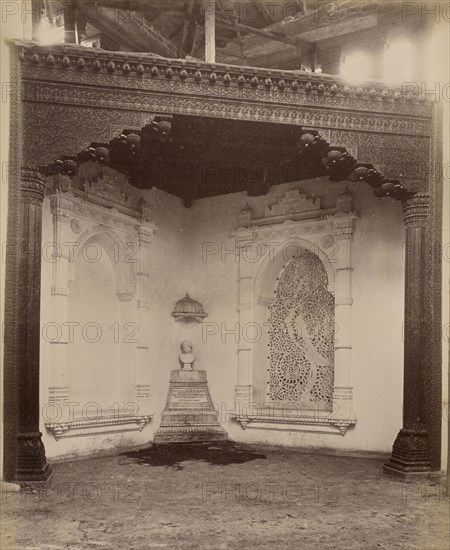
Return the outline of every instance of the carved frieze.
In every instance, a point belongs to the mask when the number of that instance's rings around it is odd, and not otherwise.
[[[148,123],[155,117],[151,114],[122,110],[117,108],[105,110],[94,107],[79,107],[74,104],[70,109],[65,104],[44,104],[35,102],[31,103],[25,102],[23,106],[23,115],[26,126],[26,131],[23,136],[24,150],[24,156],[28,165],[37,166],[49,163],[59,156],[71,154],[88,146],[91,141],[102,142],[111,139],[126,127],[134,127],[139,128]]]
[[[324,107],[347,108],[366,111],[427,115],[432,110],[420,95],[374,83],[351,85],[334,76],[203,63],[195,61],[156,58],[150,54],[146,55],[129,53],[107,52],[65,45],[47,48],[28,42],[15,41],[16,46],[26,77],[33,79],[70,82],[146,90],[168,94],[190,95],[260,102],[309,106],[316,105]]]
[[[107,88],[89,87],[85,89],[65,83],[58,84],[37,82],[25,79],[23,86],[23,95],[25,102],[44,104],[58,104],[78,106],[126,110],[136,114],[136,111],[154,113],[182,114],[243,120],[256,120],[299,125],[317,128],[339,128],[347,130],[358,130],[381,133],[392,133],[404,135],[429,135],[432,129],[431,120],[424,118],[404,117],[402,112],[388,116],[382,116],[368,105],[363,106],[368,109],[365,113],[355,112],[355,102],[349,102],[337,110],[324,110],[325,105],[320,105],[316,101],[308,102],[303,106],[291,101],[284,104],[271,104],[264,102],[253,102],[255,98],[203,97],[197,97],[194,89],[182,99],[169,89],[170,94],[157,91],[120,90]],[[248,102],[242,103],[245,98]]]

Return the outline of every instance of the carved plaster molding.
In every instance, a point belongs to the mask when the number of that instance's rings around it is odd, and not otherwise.
[[[129,214],[121,212],[114,208],[107,209],[103,206],[94,203],[86,202],[80,194],[72,191],[62,193],[57,193],[50,196],[50,203],[52,214],[56,216],[56,220],[63,223],[70,224],[73,232],[72,221],[81,219],[90,222],[94,221],[112,229],[119,230],[131,234],[141,235],[143,227],[142,222]],[[157,225],[150,223],[146,223],[145,228],[147,230],[144,238],[150,244],[151,235],[157,230]]]
[[[152,420],[153,415],[146,415],[142,416],[127,416],[115,418],[108,418],[92,420],[85,420],[65,422],[49,423],[45,423],[45,428],[52,433],[56,441],[63,437],[75,437],[81,435],[100,435],[114,432],[137,431],[142,431],[145,425]]]
[[[290,418],[284,415],[277,415],[263,414],[249,415],[232,415],[232,418],[241,425],[244,430],[249,428],[258,429],[285,429],[304,432],[320,432],[345,435],[348,429],[356,423],[356,419],[337,419],[325,416],[316,418],[312,418],[308,416],[298,416],[294,418]]]

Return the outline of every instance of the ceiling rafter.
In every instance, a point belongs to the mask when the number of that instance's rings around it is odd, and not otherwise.
[[[312,52],[312,43],[308,42],[292,37],[267,30],[267,28],[259,29],[241,23],[231,22],[224,19],[221,20],[221,24],[227,27],[238,29],[241,31],[263,37],[267,39],[293,46],[300,48],[305,52]]]
[[[188,0],[187,6],[185,11],[184,16],[183,24],[181,34],[179,50],[179,57],[182,58],[186,47],[186,43],[188,38],[188,31],[189,27],[193,22],[192,20],[193,16],[193,12],[195,0]]]
[[[272,23],[273,23],[273,19],[263,0],[255,0],[256,3],[260,10],[262,17],[267,26],[268,25]]]

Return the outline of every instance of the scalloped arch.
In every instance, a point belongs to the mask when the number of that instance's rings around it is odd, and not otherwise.
[[[315,243],[300,237],[294,237],[280,243],[273,255],[267,254],[259,268],[255,277],[254,290],[257,303],[265,305],[273,300],[274,285],[277,278],[287,263],[299,255],[297,251],[301,250],[311,252],[319,258],[324,266],[328,277],[328,290],[334,294],[335,273],[332,262],[324,250],[323,250]],[[297,244],[298,248],[293,247]],[[287,248],[286,245],[292,245]]]

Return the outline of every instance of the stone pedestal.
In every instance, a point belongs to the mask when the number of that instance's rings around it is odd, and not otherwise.
[[[221,441],[227,440],[227,434],[221,426],[210,395],[207,383],[206,371],[193,371],[176,370],[171,371],[169,392],[160,427],[155,435],[154,443],[187,443]]]

